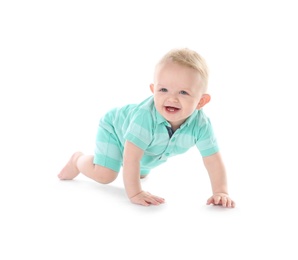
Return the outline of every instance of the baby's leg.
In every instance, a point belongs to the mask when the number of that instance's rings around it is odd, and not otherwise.
[[[78,158],[84,153],[78,152],[77,152],[73,154],[67,163],[58,175],[58,178],[62,180],[71,180],[75,178],[79,173],[80,172],[76,165]]]
[[[105,167],[99,165],[95,165],[93,162],[93,158],[95,158],[91,155],[85,155],[81,152],[77,152],[72,155],[72,156],[69,161],[61,171],[58,176],[61,180],[70,180],[76,177],[80,172],[84,174],[86,176],[100,183],[105,184],[109,183],[115,180],[118,174],[118,173],[112,170]]]
[[[117,178],[118,174],[117,172],[105,167],[93,163],[94,157],[95,156],[89,155],[83,155],[79,157],[77,162],[77,166],[81,173],[95,181],[100,183],[105,184],[109,183],[113,181]]]

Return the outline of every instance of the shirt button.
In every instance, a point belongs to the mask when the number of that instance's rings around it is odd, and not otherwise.
[[[165,156],[169,156],[170,154],[169,153],[165,153]]]
[[[170,140],[173,142],[174,142],[176,138],[174,137]]]

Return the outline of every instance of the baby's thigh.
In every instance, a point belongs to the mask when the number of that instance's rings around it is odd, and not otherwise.
[[[94,160],[93,162],[98,169],[102,172],[106,172],[108,175],[112,171],[118,173],[122,165],[123,158],[122,153],[123,155],[123,149],[117,137],[105,129],[99,126],[96,138],[96,145],[94,153]]]

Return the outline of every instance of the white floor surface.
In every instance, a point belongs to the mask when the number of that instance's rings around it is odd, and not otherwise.
[[[42,260],[82,259],[86,260],[101,259],[143,259],[227,260],[276,259],[297,260],[298,212],[296,208],[297,196],[297,110],[297,62],[298,58],[296,30],[297,18],[294,1],[226,1],[182,1],[149,2],[143,6],[137,1],[118,1],[104,5],[96,1],[3,1],[0,5],[1,34],[0,109],[1,120],[0,135],[0,259],[7,260],[25,259]],[[194,48],[208,60],[211,69],[210,84],[211,102],[206,107],[206,113],[211,117],[228,173],[230,194],[237,204],[235,210],[205,204],[211,193],[210,183],[198,151],[193,149],[157,168],[142,183],[143,188],[166,199],[165,205],[144,207],[131,204],[126,197],[122,181],[122,172],[114,183],[107,185],[98,184],[81,175],[73,181],[59,181],[57,175],[74,151],[79,150],[89,153],[93,151],[95,134],[99,118],[110,108],[131,102],[137,102],[150,95],[149,87],[155,62],[168,49],[182,46]]]

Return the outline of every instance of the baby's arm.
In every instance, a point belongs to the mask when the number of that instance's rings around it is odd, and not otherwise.
[[[164,202],[164,199],[153,195],[149,193],[142,190],[140,180],[140,162],[143,155],[144,151],[132,143],[128,141],[126,141],[124,149],[123,168],[123,175],[126,192],[131,202],[142,205],[147,206],[151,204],[158,205]]]
[[[206,168],[208,172],[211,183],[213,194],[207,201],[207,205],[213,204],[217,205],[221,205],[220,204],[224,207],[235,207],[235,202],[229,197],[228,193],[227,180],[226,171],[221,156],[219,152],[218,152],[210,156],[204,157],[203,156],[203,161]]]

